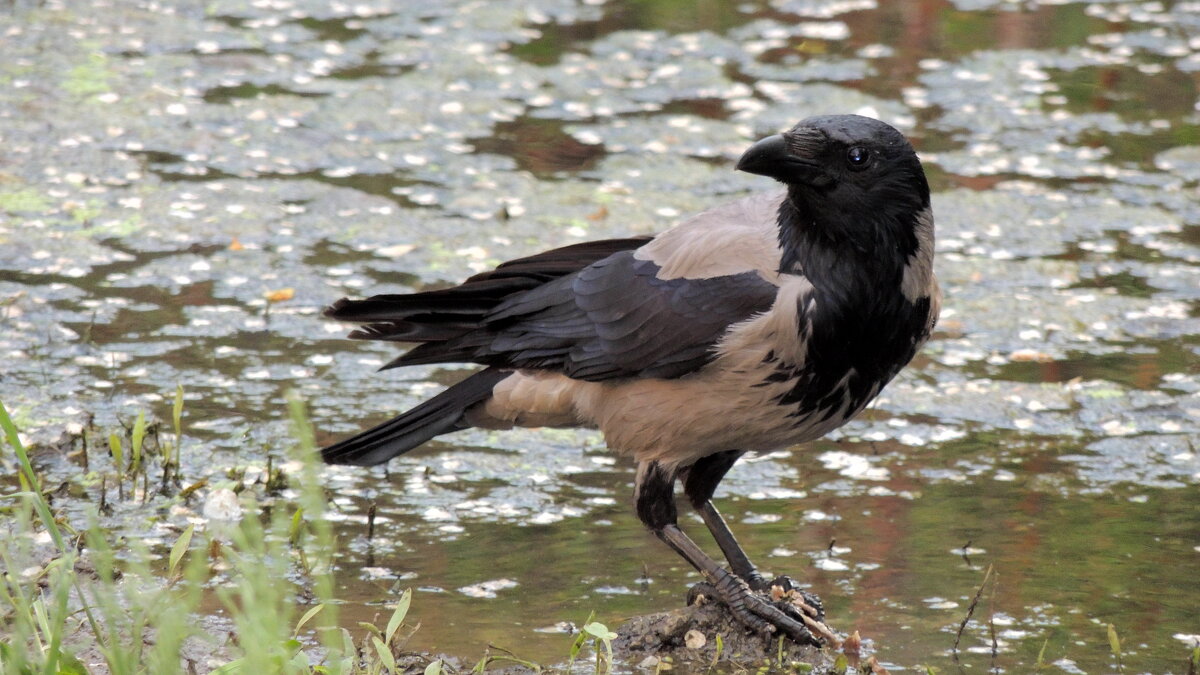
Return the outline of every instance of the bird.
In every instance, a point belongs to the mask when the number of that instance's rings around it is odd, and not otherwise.
[[[816,115],[748,147],[735,169],[773,179],[782,185],[699,213],[654,236],[636,236],[579,243],[512,260],[446,289],[339,300],[324,311],[329,319],[360,324],[348,338],[417,343],[380,370],[420,364],[473,363],[484,367],[399,416],[321,450],[326,463],[367,466],[383,463],[443,434],[467,428],[576,427],[599,429],[609,449],[636,462],[632,504],[641,523],[704,576],[703,594],[724,604],[747,629],[820,645],[824,614],[820,601],[785,577],[768,582],[749,559],[711,499],[726,472],[746,453],[772,451],[816,439],[851,420],[916,355],[935,327],[942,298],[933,268],[934,222],[927,179],[911,142],[896,128],[868,116]],[[712,534],[729,567],[722,566],[680,528],[675,484]]]

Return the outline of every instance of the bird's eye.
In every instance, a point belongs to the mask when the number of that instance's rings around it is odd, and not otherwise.
[[[866,168],[871,158],[871,154],[869,150],[860,146],[853,146],[847,150],[847,162],[850,168],[854,170],[860,170]]]

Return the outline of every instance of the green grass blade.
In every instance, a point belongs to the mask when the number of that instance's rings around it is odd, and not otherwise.
[[[306,611],[305,613],[298,621],[294,629],[293,634],[298,637],[304,625],[312,618],[325,608],[326,604],[319,604]]]
[[[372,636],[372,642],[379,657],[384,666],[387,667],[389,672],[395,673],[397,670],[395,659],[391,652],[390,648],[386,645],[377,636]]]
[[[194,532],[194,524],[190,524],[184,531],[172,546],[169,556],[169,561],[168,576],[173,577],[180,561],[189,548]]]
[[[245,658],[240,658],[229,662],[210,672],[209,675],[239,675],[244,671]]]
[[[175,457],[164,456],[163,460],[165,464],[173,464],[175,471],[177,481],[180,477],[180,470],[182,458],[181,452],[182,440],[182,428],[181,419],[183,410],[184,396],[184,391],[181,384],[177,384],[174,399],[172,411],[172,419],[175,436],[174,451]]]
[[[1110,623],[1107,626],[1107,636],[1109,645],[1113,655],[1117,662],[1118,672],[1123,672],[1122,656],[1120,640],[1114,625]]]
[[[27,483],[27,493],[44,526],[60,552],[66,552],[62,535],[45,499],[42,495],[40,481],[32,467],[26,450],[20,440],[15,426],[2,402],[0,402],[0,426],[18,458],[22,474],[22,483]]]
[[[2,402],[0,402],[0,427],[17,456],[22,469],[21,481],[23,489],[34,490],[38,482],[26,455],[24,447],[19,438],[18,432]]]
[[[173,403],[172,414],[173,429],[176,435],[177,444],[181,435],[181,420],[183,408],[184,395],[184,391],[181,384],[177,384]]]
[[[384,640],[387,645],[391,645],[396,632],[404,620],[411,604],[412,593],[411,589],[406,589],[398,602],[394,612],[387,625]]]
[[[115,433],[109,434],[109,446],[117,472],[118,480],[122,480],[124,475],[124,454],[122,445],[119,436]]]
[[[133,470],[136,472],[141,464],[142,450],[147,426],[144,411],[139,411],[138,417],[134,424],[131,434],[131,450]]]

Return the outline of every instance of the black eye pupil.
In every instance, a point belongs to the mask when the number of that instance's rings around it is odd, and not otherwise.
[[[853,166],[858,167],[864,166],[868,161],[870,157],[870,153],[867,149],[856,146],[849,149],[847,155],[848,162]]]

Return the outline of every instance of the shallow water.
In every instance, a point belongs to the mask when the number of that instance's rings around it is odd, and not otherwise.
[[[810,0],[719,2],[557,0],[427,3],[224,0],[210,3],[16,2],[0,8],[0,382],[0,397],[35,440],[93,414],[102,429],[149,410],[166,419],[176,383],[186,388],[184,480],[258,474],[289,435],[283,393],[296,388],[307,398],[320,441],[332,440],[418,401],[461,374],[451,367],[373,373],[395,349],[343,340],[344,327],[320,321],[319,308],[344,295],[397,292],[452,282],[502,260],[585,239],[655,232],[700,209],[766,186],[730,167],[749,142],[812,113],[865,112],[901,126],[919,148],[934,187],[945,310],[935,339],[865,415],[828,439],[738,465],[720,489],[718,503],[759,565],[810,582],[840,630],[860,630],[890,668],[956,668],[949,649],[989,565],[997,572],[961,642],[960,668],[1029,672],[1039,659],[1061,672],[1113,671],[1105,626],[1117,628],[1129,672],[1180,672],[1200,630],[1200,498],[1200,113],[1200,7],[1190,2],[1037,3],[980,0],[898,3]],[[367,618],[414,586],[415,646],[476,659],[489,641],[546,664],[564,660],[570,638],[555,625],[596,616],[606,623],[676,605],[696,576],[638,525],[628,507],[632,468],[608,455],[593,432],[459,433],[393,462],[389,470],[328,469],[344,549],[339,577],[347,622]],[[143,533],[147,508],[125,503],[108,518],[110,528]],[[41,465],[69,481],[77,462],[46,452]],[[375,537],[366,540],[366,510],[377,507]]]

